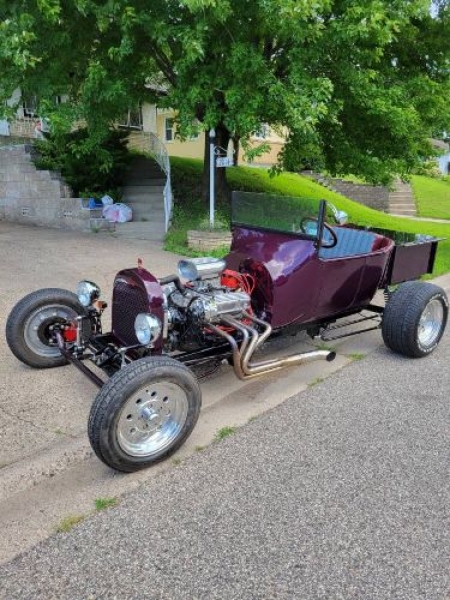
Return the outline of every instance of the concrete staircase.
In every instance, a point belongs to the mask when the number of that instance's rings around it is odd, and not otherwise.
[[[403,182],[400,180],[396,180],[394,190],[389,195],[389,212],[390,214],[406,216],[416,216],[417,212],[412,189],[410,184]]]
[[[339,178],[331,178],[319,173],[315,173],[311,171],[304,171],[299,174],[309,177],[321,185],[332,191],[340,194],[364,205],[379,211],[388,212],[389,200],[389,193],[386,187],[382,186],[375,186],[367,184],[359,183]]]
[[[165,235],[164,204],[164,197],[163,192],[166,181],[166,176],[159,166],[154,160],[144,157],[139,157],[134,160],[123,191],[123,202],[132,208],[133,214],[133,221],[125,223],[116,223],[116,235],[129,239],[138,239],[162,242]]]

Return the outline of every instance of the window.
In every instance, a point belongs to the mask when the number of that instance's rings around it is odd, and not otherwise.
[[[174,119],[172,118],[166,118],[165,121],[165,142],[169,142],[174,140]]]
[[[21,106],[21,114],[23,118],[27,118],[34,119],[38,117],[38,99],[36,95],[29,96],[23,96]],[[54,97],[54,105],[57,106],[64,103],[68,101],[68,95],[59,95]],[[19,114],[20,117],[20,111]]]
[[[31,96],[29,97],[24,97],[22,104],[23,117],[28,118],[35,118],[37,115],[37,96]]]
[[[128,110],[126,114],[119,123],[119,126],[130,129],[138,129],[142,131],[143,127],[142,106],[139,104],[136,108]]]
[[[192,122],[193,127],[196,129],[189,137],[189,141],[195,141],[199,139],[200,135],[200,124],[198,120],[199,119],[194,119]]]
[[[257,131],[255,131],[254,135],[256,138],[263,139],[267,139],[270,135],[270,128],[268,124],[264,123],[265,124],[261,124]]]

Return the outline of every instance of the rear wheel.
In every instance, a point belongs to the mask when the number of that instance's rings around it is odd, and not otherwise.
[[[56,288],[40,289],[26,296],[16,304],[8,317],[6,325],[6,340],[11,351],[22,362],[32,367],[39,368],[46,368],[55,367],[67,364],[67,360],[62,356],[52,333],[53,326],[59,324],[70,324],[80,315],[85,314],[85,310],[74,293],[63,289]]]
[[[88,434],[91,445],[97,456],[107,465],[120,471],[131,472],[139,470],[167,457],[179,448],[191,433],[198,419],[201,406],[201,392],[196,377],[188,368],[175,360],[164,357],[150,357],[141,359],[123,368],[108,381],[98,394],[91,408],[88,426]]]
[[[448,317],[448,299],[443,289],[431,283],[417,282],[408,282],[403,284],[393,293],[386,306],[383,317],[382,326],[383,339],[387,347],[400,354],[415,358],[423,357],[431,353],[437,346],[444,332]]]

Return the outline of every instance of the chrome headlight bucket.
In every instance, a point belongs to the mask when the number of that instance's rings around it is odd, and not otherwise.
[[[101,292],[99,286],[92,282],[88,281],[79,281],[77,288],[77,293],[78,299],[82,306],[87,307],[91,306],[100,296]]]
[[[141,313],[136,316],[134,325],[135,333],[139,343],[145,346],[155,342],[161,336],[162,326],[161,321],[154,315],[145,313]]]

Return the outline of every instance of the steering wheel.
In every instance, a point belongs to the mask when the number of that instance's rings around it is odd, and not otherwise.
[[[318,227],[318,219],[314,217],[308,217],[301,220],[300,224],[300,228],[303,233],[310,235],[316,235]],[[321,247],[326,248],[332,248],[337,245],[338,241],[337,235],[331,226],[324,222],[323,226],[329,235],[331,239],[326,239],[323,235],[321,242]]]

